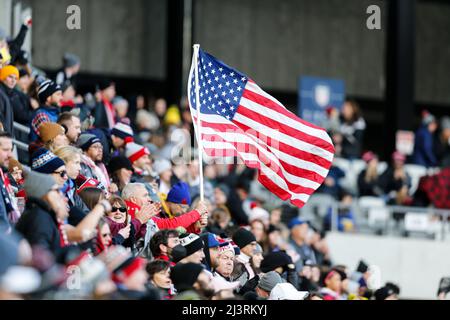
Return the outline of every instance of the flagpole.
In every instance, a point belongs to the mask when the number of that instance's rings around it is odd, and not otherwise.
[[[197,136],[198,150],[199,172],[200,201],[204,201],[203,165],[203,151],[201,134],[200,107],[201,106],[200,101],[199,87],[198,74],[198,60],[200,45],[195,43],[193,47],[194,51],[193,57],[195,69],[195,89],[197,117]]]

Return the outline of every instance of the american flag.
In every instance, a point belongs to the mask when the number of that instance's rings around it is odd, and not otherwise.
[[[204,151],[209,157],[218,158],[240,157],[248,167],[258,169],[258,180],[263,186],[283,200],[290,200],[292,204],[301,208],[307,201],[310,196],[322,183],[327,175],[334,156],[334,147],[330,138],[324,129],[304,121],[289,111],[279,102],[260,88],[257,84],[242,73],[233,69],[199,48],[198,65],[198,77],[200,108],[201,141]],[[197,105],[195,87],[195,59],[193,59],[188,82],[188,97],[195,130],[198,136],[197,119]]]

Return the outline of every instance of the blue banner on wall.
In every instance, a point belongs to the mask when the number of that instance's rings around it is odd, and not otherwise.
[[[344,81],[339,79],[320,78],[316,77],[302,76],[299,81],[299,102],[298,100],[299,116],[304,120],[319,126],[322,126],[326,120],[326,109],[329,107],[333,107],[340,110],[345,100],[345,88]]]

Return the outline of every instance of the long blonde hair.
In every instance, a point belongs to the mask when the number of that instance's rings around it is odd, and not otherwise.
[[[73,160],[76,155],[80,155],[80,157],[82,153],[80,149],[77,148],[72,146],[63,146],[65,147],[61,147],[54,151],[54,154],[60,158],[67,164],[69,161]]]

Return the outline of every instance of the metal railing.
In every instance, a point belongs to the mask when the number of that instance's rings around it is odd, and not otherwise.
[[[30,132],[30,128],[21,124],[14,122],[13,127],[15,131],[15,137],[13,140],[14,145],[16,150],[14,151],[16,158],[22,163],[28,163],[29,158],[28,151],[28,136]]]
[[[406,237],[413,237],[424,236],[431,239],[439,239],[444,242],[450,235],[450,209],[439,209],[431,207],[414,207],[390,205],[367,207],[361,206],[355,202],[349,207],[345,207],[336,201],[326,203],[314,204],[312,208],[309,208],[309,217],[300,211],[300,216],[312,220],[317,224],[324,225],[326,217],[331,211],[331,218],[329,224],[331,231],[339,231],[339,222],[340,224],[339,210],[350,210],[353,214],[354,229],[350,232],[356,233],[384,235]]]

